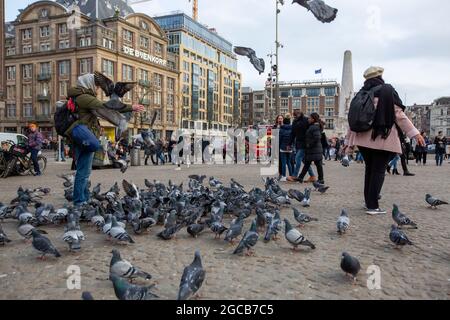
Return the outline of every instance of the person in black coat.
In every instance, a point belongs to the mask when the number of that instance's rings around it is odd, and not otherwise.
[[[306,142],[306,133],[308,129],[309,125],[307,117],[304,116],[303,113],[298,110],[294,111],[295,121],[294,119],[292,126],[291,139],[289,144],[295,146],[296,153],[295,158],[295,164],[293,177],[297,177],[300,171],[301,165],[303,161],[305,156]],[[308,172],[310,176],[310,183],[317,180],[311,167]],[[289,182],[293,180],[288,178]]]
[[[324,128],[323,124],[318,113],[312,113],[309,118],[308,121],[310,125],[306,133],[306,147],[305,164],[300,175],[298,179],[301,184],[305,176],[313,161],[317,167],[318,177],[318,182],[324,184],[324,178],[322,161],[323,159],[323,151],[322,144],[321,140],[322,134],[321,134]]]

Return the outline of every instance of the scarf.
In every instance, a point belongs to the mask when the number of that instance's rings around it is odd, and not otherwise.
[[[406,107],[404,105],[397,92],[390,84],[386,84],[381,77],[377,77],[365,81],[363,90],[369,90],[377,86],[382,85],[382,87],[376,91],[375,90],[374,96],[378,98],[378,103],[372,130],[372,139],[375,140],[379,135],[383,139],[387,139],[395,122],[395,105],[399,106],[404,111]]]
[[[94,75],[92,74],[86,74],[79,77],[77,82],[77,86],[92,90],[92,91],[95,95],[96,91],[96,88]]]

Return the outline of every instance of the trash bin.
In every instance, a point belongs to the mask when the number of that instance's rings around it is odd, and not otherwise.
[[[130,154],[131,162],[131,166],[141,166],[140,149],[138,148],[132,148]]]

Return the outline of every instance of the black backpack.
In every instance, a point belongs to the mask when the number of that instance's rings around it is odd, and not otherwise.
[[[58,135],[65,137],[67,137],[66,132],[74,122],[76,122],[79,118],[77,112],[78,108],[75,102],[75,98],[70,98],[62,105],[57,107],[54,116],[54,121],[55,129]]]
[[[379,85],[369,90],[360,90],[356,96],[352,99],[349,110],[348,117],[349,126],[352,131],[357,133],[369,131],[372,127],[376,113],[376,110],[374,102],[374,97],[375,91],[379,90],[383,85]]]

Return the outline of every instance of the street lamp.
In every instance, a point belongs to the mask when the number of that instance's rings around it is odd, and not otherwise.
[[[280,103],[279,94],[279,47],[283,48],[283,46],[279,41],[279,15],[281,11],[279,8],[280,3],[283,7],[284,3],[284,0],[275,0],[276,4],[276,38],[275,42],[276,46],[276,54],[275,52],[276,60],[276,67],[277,65],[276,73],[275,96],[276,112],[277,116],[280,112],[280,106],[279,101]]]

